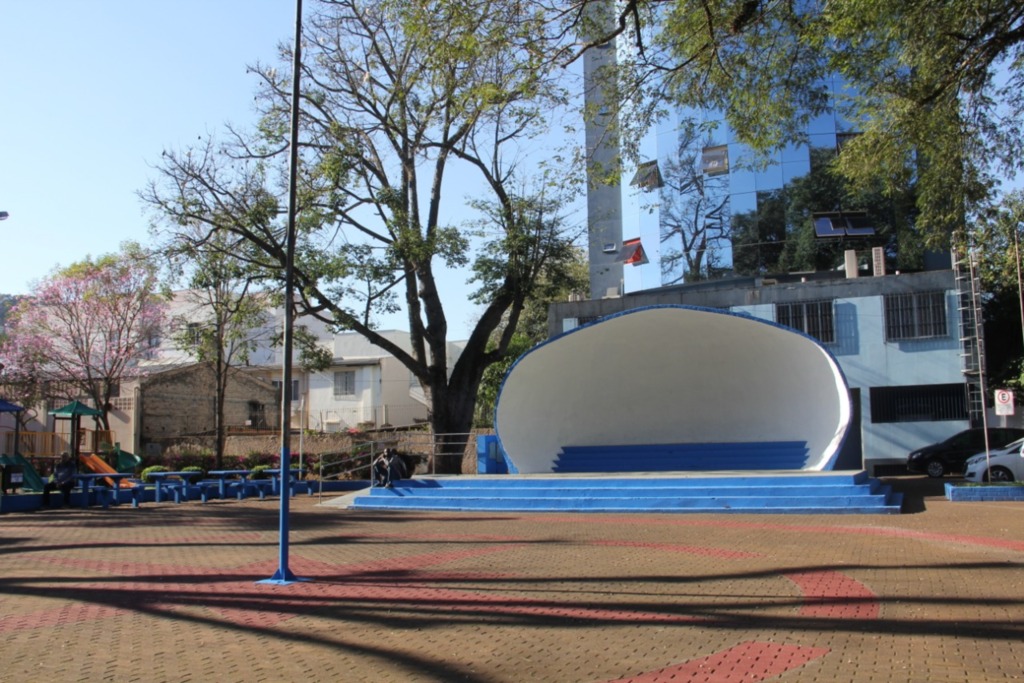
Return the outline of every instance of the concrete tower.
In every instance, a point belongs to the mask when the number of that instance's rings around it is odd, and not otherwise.
[[[604,178],[619,164],[618,102],[609,101],[609,94],[600,82],[600,73],[614,69],[617,63],[615,40],[587,51],[584,56],[584,81],[587,116],[586,123],[588,240],[590,294],[592,300],[622,295],[623,265],[617,258],[622,240],[622,202],[619,184],[608,184]],[[592,35],[605,35],[614,28],[614,2],[594,2],[587,5],[584,31]]]

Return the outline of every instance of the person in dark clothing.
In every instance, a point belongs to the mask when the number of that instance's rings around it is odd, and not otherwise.
[[[400,480],[406,476],[405,465],[402,459],[396,449],[387,449],[388,461],[388,480],[386,486],[389,488],[393,487],[394,483]]]
[[[51,480],[44,484],[42,496],[43,507],[47,509],[50,505],[50,494],[55,489],[60,489],[63,494],[63,505],[70,506],[70,499],[71,491],[76,482],[77,469],[69,453],[64,452],[53,473]]]
[[[376,457],[372,464],[372,485],[382,487],[388,484],[389,467],[388,454],[388,448]]]

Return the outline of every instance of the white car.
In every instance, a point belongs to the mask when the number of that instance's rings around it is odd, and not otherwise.
[[[987,463],[985,452],[974,455],[967,459],[965,464],[964,479],[973,482],[1024,481],[1024,439],[1020,439],[1001,448],[990,450]]]

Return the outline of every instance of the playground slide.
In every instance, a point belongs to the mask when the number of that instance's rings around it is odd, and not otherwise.
[[[23,475],[23,490],[42,491],[44,482],[42,478],[29,461],[19,454],[3,456],[17,466],[21,467]]]
[[[117,443],[114,452],[117,457],[117,470],[121,473],[134,473],[141,464],[142,458],[127,451],[121,450]]]
[[[93,454],[80,454],[79,458],[81,466],[88,470],[99,474],[108,473],[117,474],[118,472],[97,455]],[[127,480],[122,479],[119,483],[121,488],[130,488],[134,485]],[[112,485],[112,480],[104,480],[108,485]]]

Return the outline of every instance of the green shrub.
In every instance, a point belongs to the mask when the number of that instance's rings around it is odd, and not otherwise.
[[[141,477],[142,481],[146,483],[153,483],[153,479],[149,475],[153,472],[162,472],[171,471],[168,467],[161,465],[153,465],[142,470]]]
[[[192,465],[183,467],[180,471],[185,472],[193,472],[198,473],[194,476],[190,476],[186,478],[191,482],[194,482],[201,478],[205,475],[205,469],[199,466]]]
[[[255,469],[256,467],[273,468],[277,466],[279,458],[278,454],[254,453],[250,453],[245,457],[243,466],[239,469]]]
[[[269,475],[265,471],[269,469],[274,469],[269,465],[257,465],[251,468],[250,479],[268,479]]]

